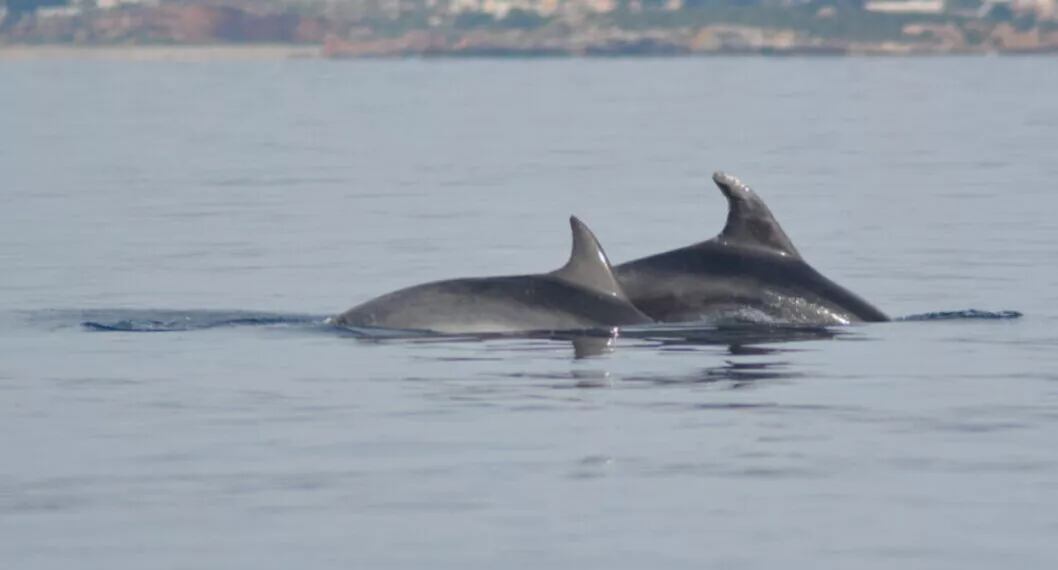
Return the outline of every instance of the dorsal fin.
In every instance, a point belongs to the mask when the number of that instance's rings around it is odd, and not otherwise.
[[[588,227],[574,215],[569,220],[572,231],[572,250],[568,262],[561,268],[551,273],[555,277],[605,295],[628,300],[615,277],[609,260],[597,239]]]
[[[763,201],[754,191],[734,176],[719,171],[713,174],[713,180],[728,200],[729,210],[726,224],[718,239],[725,242],[740,245],[767,249],[785,256],[800,258],[799,253]]]

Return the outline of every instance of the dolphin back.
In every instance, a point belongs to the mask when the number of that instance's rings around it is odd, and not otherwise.
[[[844,324],[861,321],[889,321],[885,314],[858,296],[824,276],[806,262],[762,199],[748,186],[733,176],[718,171],[712,178],[727,200],[729,208],[726,224],[720,234],[707,241],[639,259],[617,266],[616,271],[619,280],[635,306],[656,320],[666,322],[728,319],[815,324]]]
[[[631,303],[614,274],[614,270],[597,239],[587,226],[576,217],[571,217],[572,251],[566,264],[558,270],[545,274],[457,279],[422,284],[384,295],[353,308],[333,319],[334,323],[343,326],[372,327],[421,330],[448,333],[502,333],[586,329],[652,322]]]

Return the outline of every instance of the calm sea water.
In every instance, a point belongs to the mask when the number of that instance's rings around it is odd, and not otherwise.
[[[921,59],[714,59],[683,60],[184,63],[0,62],[0,567],[21,569],[334,568],[1049,568],[1058,563],[1058,216],[1058,60],[1041,58]],[[721,331],[622,337],[610,351],[582,359],[565,340],[366,341],[318,325],[318,320],[392,288],[445,277],[547,271],[568,255],[568,214],[583,217],[617,263],[710,237],[724,224],[725,203],[708,178],[718,168],[737,174],[763,195],[800,250],[818,269],[895,316],[964,309],[1021,311],[1019,319],[946,319],[795,331],[764,340]]]

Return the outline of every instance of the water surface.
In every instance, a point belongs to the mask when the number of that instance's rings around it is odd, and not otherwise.
[[[1058,562],[1052,539],[1058,531],[1058,276],[1056,60],[1043,58],[801,59],[708,58],[686,60],[297,62],[254,63],[5,62],[0,69],[0,450],[0,566],[15,568],[189,568],[612,567],[1043,568]],[[896,317],[965,309],[1021,311],[1022,318],[943,318],[824,329],[641,331],[579,353],[569,339],[362,339],[321,326],[319,320],[392,288],[445,277],[546,271],[560,266],[569,252],[568,215],[584,218],[617,262],[706,239],[722,227],[726,204],[708,177],[717,168],[738,174],[764,197],[803,255],[821,271]]]

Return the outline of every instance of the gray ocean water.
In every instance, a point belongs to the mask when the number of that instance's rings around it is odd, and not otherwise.
[[[13,569],[352,568],[1053,568],[1058,562],[1058,192],[1058,60],[1051,58],[845,59],[716,58],[683,60],[292,62],[253,63],[3,62],[0,73],[0,567]],[[317,320],[397,287],[440,278],[545,271],[559,267],[569,253],[568,215],[586,220],[616,263],[712,237],[722,227],[727,207],[708,177],[717,168],[739,175],[765,198],[801,252],[819,270],[896,317],[950,310],[1021,311],[1021,319],[954,318],[821,329],[775,338],[624,336],[603,353],[578,359],[570,341],[545,339],[429,341],[357,339],[320,325]]]

